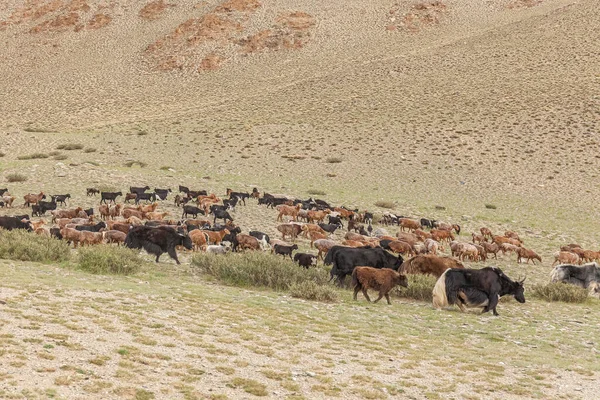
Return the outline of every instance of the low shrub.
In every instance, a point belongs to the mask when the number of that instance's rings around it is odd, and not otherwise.
[[[310,189],[306,192],[310,195],[316,195],[323,196],[327,194],[324,191],[316,189]]]
[[[329,157],[328,159],[327,157],[325,161],[328,163],[340,163],[344,160],[342,158],[336,157]]]
[[[224,256],[217,256],[209,254],[196,254],[192,259],[192,264],[200,269],[202,273],[210,275],[225,283],[237,286],[247,287],[252,286],[269,288],[279,291],[289,290],[292,285],[310,281],[318,285],[326,285],[329,279],[328,273],[324,269],[312,268],[307,270],[290,261],[263,252],[250,252],[245,254],[230,253]]]
[[[289,288],[290,295],[293,297],[326,302],[334,302],[338,300],[338,294],[332,286],[328,285],[319,285],[312,281],[306,281],[292,284]]]
[[[123,164],[127,167],[131,167],[130,168],[137,164],[138,165],[142,168],[146,166],[147,164],[143,162],[136,160],[131,160],[126,162]]]
[[[432,301],[433,297],[432,292],[436,282],[437,278],[428,275],[412,274],[408,274],[408,288],[400,287],[400,286],[394,289],[397,295],[404,298],[408,298],[420,301]]]
[[[23,160],[40,159],[44,159],[49,157],[49,155],[44,153],[34,153],[32,154],[20,156],[17,157],[18,160]]]
[[[17,182],[24,182],[28,179],[25,175],[18,173],[11,173],[6,176],[8,182],[12,183]]]
[[[485,204],[485,208],[488,209],[495,209],[493,210],[497,209],[497,206],[493,204]]]
[[[70,249],[66,242],[22,230],[16,230],[8,231],[0,230],[0,258],[6,259],[47,263],[63,262],[70,259]]]
[[[98,151],[96,150],[98,149],[89,147],[84,149],[84,153],[92,153]]]
[[[54,158],[54,160],[65,160],[69,157],[67,155],[63,154],[58,154],[52,158]]]
[[[552,283],[545,285],[533,285],[531,288],[531,293],[533,297],[547,301],[557,301],[575,303],[581,303],[586,301],[588,297],[588,290],[574,285],[557,282],[558,283]]]
[[[66,144],[62,144],[57,146],[57,149],[60,150],[80,150],[84,148],[85,147],[81,144],[75,143],[70,143]]]
[[[391,201],[387,201],[382,200],[375,202],[375,206],[383,208],[391,209],[395,208],[395,203]]]
[[[122,247],[114,247],[106,245],[99,245],[79,249],[79,257],[77,267],[81,270],[95,274],[113,274],[128,275],[136,273],[141,267],[144,262],[137,251]]]

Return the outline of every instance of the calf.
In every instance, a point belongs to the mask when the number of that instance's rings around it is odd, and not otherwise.
[[[285,246],[277,244],[274,247],[275,254],[279,254],[283,256],[285,259],[285,256],[289,256],[291,261],[292,259],[292,255],[293,251],[298,249],[298,246],[295,244],[291,246]]]
[[[296,253],[294,256],[293,260],[299,264],[299,266],[306,268],[304,269],[309,269],[310,266],[318,264],[317,263],[317,257],[314,255],[307,253]]]
[[[103,203],[112,202],[116,204],[116,198],[120,196],[123,196],[122,192],[118,191],[120,192],[101,192],[101,199],[100,203]]]
[[[353,299],[357,301],[357,295],[360,290],[369,302],[371,301],[367,292],[370,287],[375,290],[379,290],[379,296],[374,302],[378,302],[384,295],[389,306],[391,303],[389,293],[393,287],[399,285],[404,287],[408,287],[408,282],[406,276],[387,268],[381,269],[365,266],[356,266],[352,272],[352,285],[354,289]]]

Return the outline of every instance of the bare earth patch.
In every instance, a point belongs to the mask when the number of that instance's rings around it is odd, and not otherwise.
[[[407,30],[411,32],[417,32],[428,26],[439,24],[447,11],[447,5],[439,0],[416,3],[410,6],[409,10],[403,12],[406,8],[406,3],[396,3],[389,12],[390,16],[389,19],[390,23],[387,27],[387,30],[394,30],[399,28]]]
[[[166,3],[164,0],[156,0],[149,3],[142,8],[139,13],[140,18],[148,20],[157,20],[163,15],[165,10],[169,7],[173,7],[176,5]]]
[[[512,9],[524,8],[528,8],[533,7],[539,5],[544,1],[542,0],[513,0],[508,4],[507,8]]]

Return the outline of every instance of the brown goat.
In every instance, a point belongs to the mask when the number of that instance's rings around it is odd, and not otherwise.
[[[449,268],[464,268],[462,263],[450,257],[441,257],[433,255],[418,255],[403,262],[398,271],[404,274],[417,274],[432,275],[438,278]]]
[[[259,250],[261,249],[260,244],[257,238],[254,237],[246,234],[238,234],[237,233],[236,238],[238,242],[238,245],[241,250],[247,250],[245,249],[254,250]]]
[[[571,252],[561,251],[554,255],[555,260],[552,265],[553,267],[556,263],[563,264],[581,264],[581,260],[579,256],[576,254]]]
[[[367,292],[369,288],[376,290],[379,290],[379,295],[375,302],[375,303],[382,299],[385,295],[388,305],[391,305],[389,293],[395,286],[399,285],[404,287],[408,287],[408,281],[406,276],[388,268],[379,269],[366,266],[356,266],[352,273],[352,285],[354,289],[353,299],[357,301],[357,295],[360,290],[368,301],[371,302]]]
[[[541,264],[542,260],[540,256],[532,250],[524,248],[525,247],[519,247],[516,252],[517,254],[517,262],[519,263],[523,260],[521,259],[526,259],[528,264],[529,263],[530,259],[533,263],[535,266],[535,261],[536,259],[540,261]]]
[[[410,231],[414,231],[418,229],[421,229],[422,227],[419,221],[413,219],[405,218],[401,218],[399,221],[399,226],[400,224],[401,231],[408,230],[410,233]]]
[[[38,194],[27,194],[23,197],[25,201],[24,206],[27,207],[33,204],[37,204],[46,197],[43,191]]]

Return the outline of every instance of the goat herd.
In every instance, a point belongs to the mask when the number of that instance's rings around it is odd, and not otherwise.
[[[389,291],[396,285],[407,286],[406,273],[430,274],[439,278],[434,290],[434,305],[439,308],[452,304],[482,308],[484,312],[495,309],[500,296],[510,294],[523,303],[523,282],[512,281],[498,268],[490,267],[477,270],[464,268],[463,261],[486,261],[488,257],[514,253],[518,262],[543,261],[536,252],[523,246],[523,242],[516,232],[507,231],[502,235],[494,235],[489,228],[482,227],[478,233],[471,233],[471,243],[456,241],[462,229],[459,225],[424,218],[414,219],[385,212],[377,223],[381,226],[373,230],[374,216],[372,212],[333,206],[320,199],[301,200],[284,195],[261,193],[254,187],[252,193],[228,191],[224,200],[212,193],[180,186],[173,203],[183,211],[180,219],[169,219],[169,212],[159,210],[159,202],[166,201],[172,189],[156,189],[152,192],[146,187],[131,187],[120,205],[116,202],[123,192],[104,192],[94,188],[87,188],[87,197],[101,195],[97,214],[93,208],[63,208],[72,197],[68,194],[50,196],[50,202],[44,192],[24,195],[24,207],[32,207],[31,215],[0,216],[0,228],[7,230],[22,229],[64,240],[75,247],[105,243],[143,249],[159,258],[165,252],[179,264],[176,248],[220,254],[230,251],[268,251],[292,259],[306,269],[320,260],[332,267],[330,274],[341,286],[347,275],[352,275],[354,298],[361,289],[368,301],[367,288],[379,289],[379,301],[384,295],[389,303]],[[600,267],[594,261],[600,259],[600,252],[585,250],[571,243],[555,255],[555,262],[563,263],[552,270],[552,279],[599,291],[600,286]],[[277,212],[275,230],[281,234],[281,239],[270,238],[265,232],[253,231],[244,234],[232,216],[238,206],[251,198]],[[317,254],[296,252],[299,246],[293,242],[303,236],[317,250]],[[7,189],[0,189],[0,207],[12,208],[15,197],[9,194]],[[341,241],[334,240],[336,230],[347,228]],[[394,224],[401,229],[392,237],[387,231]],[[51,215],[51,228],[43,218],[48,211]],[[449,247],[452,257],[437,255]],[[580,267],[583,261],[591,262]]]

